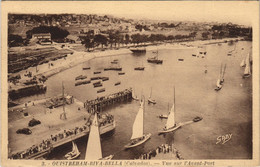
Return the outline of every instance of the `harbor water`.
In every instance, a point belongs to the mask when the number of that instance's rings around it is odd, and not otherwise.
[[[153,64],[147,63],[147,58],[157,55],[150,50],[144,55],[125,54],[99,58],[95,58],[81,64],[51,77],[46,81],[47,89],[46,93],[42,95],[37,95],[19,99],[18,102],[23,102],[54,96],[62,93],[62,81],[65,88],[65,93],[72,95],[82,102],[113,93],[132,87],[135,94],[140,98],[143,94],[145,97],[144,128],[144,133],[152,133],[151,139],[142,145],[125,151],[123,146],[129,143],[131,136],[133,123],[139,108],[139,101],[133,101],[115,105],[103,111],[114,115],[116,122],[116,128],[113,134],[102,137],[101,141],[103,156],[114,154],[114,159],[134,159],[164,143],[173,144],[181,153],[184,159],[252,159],[252,77],[243,79],[244,68],[239,67],[241,62],[251,50],[252,42],[240,41],[228,46],[228,43],[205,45],[203,49],[207,52],[203,59],[199,51],[203,48],[197,48],[187,47],[180,49],[168,49],[158,50],[158,57],[163,60],[163,64]],[[162,120],[157,117],[161,114],[167,114],[173,103],[173,88],[175,87],[175,100],[176,108],[175,119],[176,123],[189,121],[197,116],[204,117],[201,121],[184,126],[173,133],[158,136],[158,132],[165,126],[166,120]],[[89,78],[96,76],[109,77],[109,80],[103,82],[103,87],[94,88],[92,83],[75,87],[75,77],[80,75],[85,75]],[[225,82],[222,89],[219,92],[214,90],[220,71],[221,64],[226,64]],[[50,159],[63,159],[64,155],[71,150],[72,145],[68,144],[59,148],[48,157]],[[81,153],[79,159],[84,159],[87,143],[87,138],[75,141]],[[103,69],[110,66],[121,67],[125,75],[118,75],[118,71],[104,71]],[[156,105],[148,104],[147,100],[151,93],[153,98],[157,101]],[[231,134],[231,139],[225,142],[217,142],[223,137]],[[145,66],[145,71],[137,71],[133,69],[139,66]],[[107,91],[97,94],[97,90],[104,87]],[[118,64],[110,64],[114,59],[118,59]],[[90,66],[91,70],[83,70],[81,68]],[[234,50],[232,55],[228,57],[227,52]],[[101,74],[93,74],[94,71],[101,71]],[[113,85],[120,80],[120,85]],[[199,55],[199,57],[191,55],[193,54]]]

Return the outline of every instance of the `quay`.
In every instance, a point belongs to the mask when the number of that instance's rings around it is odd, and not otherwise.
[[[45,84],[41,83],[36,83],[38,84],[21,85],[18,85],[12,86],[12,88],[8,90],[8,94],[10,99],[13,100],[23,97],[28,96],[35,94],[45,93],[46,92],[47,86]]]
[[[130,88],[119,92],[112,94],[106,96],[100,97],[94,100],[86,100],[85,104],[84,102],[84,107],[89,113],[93,111],[99,111],[97,112],[103,111],[103,109],[111,105],[113,105],[117,103],[124,102],[132,100],[132,88]]]
[[[84,104],[72,96],[67,95],[63,96],[59,95],[59,96],[26,103],[23,105],[12,107],[8,109],[9,120],[8,133],[9,131],[8,142],[8,157],[11,159],[34,159],[41,158],[50,153],[53,149],[80,138],[88,135],[89,133],[91,122],[94,116],[83,108]],[[105,113],[99,115],[99,120],[100,134],[104,134],[113,131],[115,128],[115,121],[112,115]],[[16,131],[23,128],[28,128],[31,130],[32,134],[17,134]],[[32,127],[28,126],[28,122],[33,119],[39,120],[41,123]]]

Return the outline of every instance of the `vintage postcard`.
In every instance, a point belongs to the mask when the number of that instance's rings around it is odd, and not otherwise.
[[[28,2],[2,1],[1,51],[1,166],[42,166],[50,167],[73,166],[105,166],[110,167],[145,166],[259,166],[259,160],[259,1],[94,1],[88,2],[76,1],[50,1]]]

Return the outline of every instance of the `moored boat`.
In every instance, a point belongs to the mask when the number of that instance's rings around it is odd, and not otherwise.
[[[117,81],[114,85],[116,86],[121,84],[120,80],[118,83]]]
[[[166,115],[162,114],[158,116],[159,118],[164,119],[168,119],[168,115]]]
[[[87,78],[87,76],[81,75],[78,76],[74,79],[77,80],[82,80]]]
[[[136,47],[134,48],[130,48],[130,50],[134,53],[146,53],[146,48],[144,47]]]
[[[105,81],[109,80],[109,77],[101,77],[100,79],[103,81]]]
[[[93,72],[93,74],[100,74],[102,72],[100,71],[97,71]]]
[[[142,71],[146,68],[144,67],[137,67],[133,69],[136,70]]]
[[[105,88],[103,88],[98,90],[97,89],[97,93],[105,92]]]
[[[81,69],[86,70],[88,70],[92,68],[90,67],[84,67]]]
[[[117,71],[122,71],[122,67],[107,67],[109,68],[104,68],[104,71],[110,71],[108,70]]]

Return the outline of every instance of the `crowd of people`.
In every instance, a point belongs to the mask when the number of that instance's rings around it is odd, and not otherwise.
[[[57,142],[67,138],[73,135],[77,135],[85,131],[90,129],[89,126],[91,125],[91,121],[89,120],[87,123],[80,127],[76,127],[73,129],[65,130],[55,135],[51,135],[48,139],[42,141],[40,144],[31,146],[30,148],[24,151],[19,152],[15,154],[11,155],[10,159],[24,159],[30,157],[30,155],[32,155],[45,150],[51,150],[54,144]],[[113,122],[114,118],[112,115],[108,114],[99,115],[99,127],[101,127]]]
[[[119,97],[124,97],[126,95],[130,95],[129,97],[131,98],[132,89],[130,88],[131,89],[126,89],[122,91],[112,94],[102,97],[99,97],[93,100],[86,100],[86,102],[84,104],[84,108],[86,108],[89,113],[93,113],[91,112],[96,111],[99,109],[96,106],[104,102],[105,102],[116,99]]]
[[[159,146],[154,150],[148,152],[148,153],[143,154],[138,158],[143,160],[146,159],[152,159],[152,157],[154,157],[158,154],[164,154],[171,153],[176,155],[176,156],[179,160],[183,160],[184,159],[180,153],[173,145],[174,144],[170,145],[166,144],[161,144],[163,145]]]

